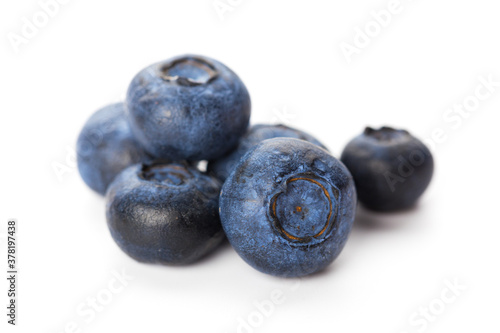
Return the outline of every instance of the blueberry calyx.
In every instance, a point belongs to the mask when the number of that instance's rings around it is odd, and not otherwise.
[[[203,59],[195,57],[183,57],[161,67],[162,79],[166,81],[178,84],[178,85],[191,87],[210,83],[213,80],[219,76],[215,66]]]
[[[339,196],[339,191],[325,180],[312,174],[311,173],[294,175],[287,178],[277,192],[272,195],[269,201],[269,216],[272,223],[274,231],[287,241],[300,245],[313,245],[320,242],[330,233],[337,220],[337,204]],[[302,227],[306,225],[311,227],[309,230]]]
[[[155,161],[157,162],[147,163],[143,164],[139,172],[139,178],[140,178],[146,181],[151,181],[160,184],[175,186],[181,186],[186,184],[193,176],[186,166],[182,164],[178,163],[170,163],[162,161]]]
[[[407,136],[409,136],[409,132],[405,130],[398,130],[390,127],[384,126],[382,128],[376,129],[370,127],[366,127],[364,131],[364,134],[369,137],[373,138],[379,141],[390,141]]]

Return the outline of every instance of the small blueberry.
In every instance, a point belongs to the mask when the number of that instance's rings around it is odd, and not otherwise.
[[[79,173],[86,184],[92,189],[102,195],[104,195],[109,185],[116,176],[124,169],[129,166],[149,159],[149,157],[144,151],[132,135],[130,128],[126,120],[123,103],[118,103],[103,108],[94,113],[88,120],[84,126],[77,140],[77,162]]]
[[[251,106],[250,97],[244,84],[236,74],[223,64],[213,59],[194,55],[184,55],[154,64],[139,72],[132,81],[127,92],[127,107],[130,124],[137,139],[150,154],[158,158],[173,160],[205,160],[218,158],[236,146],[239,139],[245,132],[248,126]]]
[[[194,262],[214,250],[224,238],[218,212],[218,202],[221,183],[217,179],[199,172],[196,168],[185,163],[166,163],[157,161],[149,163],[133,165],[120,173],[110,186],[107,193],[107,223],[112,236],[120,248],[131,257],[141,262],[157,263],[171,265],[184,265]]]
[[[292,138],[274,138],[262,142],[250,150],[237,165],[224,184],[220,199],[221,221],[225,232],[232,246],[245,261],[261,272],[284,277],[298,277],[314,273],[325,268],[339,255],[346,242],[354,220],[356,204],[356,193],[352,177],[344,165],[325,150],[312,143]]]
[[[399,130],[388,127],[377,129],[367,127],[364,132],[349,142],[342,153],[341,160],[351,172],[355,180],[359,201],[367,208],[377,211],[395,211],[409,208],[414,205],[427,188],[432,178],[434,165],[432,154],[424,144],[405,130]]]

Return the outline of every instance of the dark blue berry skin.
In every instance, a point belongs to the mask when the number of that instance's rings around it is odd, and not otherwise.
[[[253,148],[245,155],[224,183],[220,199],[221,222],[231,245],[246,262],[261,272],[281,277],[300,277],[320,271],[331,263],[340,253],[346,242],[354,220],[356,204],[356,193],[352,177],[346,167],[325,150],[309,142],[290,138],[276,138],[264,141]]]
[[[160,161],[147,164],[138,164],[125,169],[111,184],[107,193],[107,223],[112,236],[120,248],[131,257],[141,262],[171,265],[184,265],[192,263],[214,250],[225,237],[221,225],[218,212],[218,202],[221,183],[217,179],[203,174],[193,167],[185,163],[162,164]]]
[[[406,131],[385,127],[374,129],[367,127],[363,133],[352,140],[343,151],[341,159],[351,172],[355,180],[359,201],[366,207],[372,210],[388,212],[402,210],[412,207],[427,188],[432,178],[434,166],[433,158],[428,148],[419,140]]]
[[[251,104],[248,92],[244,84],[234,72],[218,61],[205,57],[193,55],[184,55],[151,65],[137,74],[130,84],[127,95],[128,116],[134,133],[138,140],[152,156],[173,160],[206,160],[218,158],[236,146],[239,139],[246,131],[250,116]]]
[[[94,113],[88,120],[84,126],[77,140],[77,161],[79,173],[86,184],[92,189],[102,195],[106,193],[107,188],[114,178],[124,169],[129,166],[149,159],[149,157],[134,138],[126,119],[123,103],[118,103],[103,108]]]
[[[312,136],[302,131],[282,125],[270,125],[260,124],[251,126],[240,140],[236,149],[223,157],[209,162],[207,171],[223,181],[228,177],[231,172],[243,156],[252,148],[261,142],[265,140],[280,137],[286,137],[304,140],[315,144],[325,149],[327,149],[324,145]]]

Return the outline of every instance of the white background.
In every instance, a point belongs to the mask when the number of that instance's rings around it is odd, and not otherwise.
[[[19,291],[18,326],[7,331],[34,332],[146,332],[237,332],[242,320],[250,325],[239,332],[421,332],[499,332],[500,238],[498,160],[499,85],[465,118],[450,122],[443,118],[450,107],[473,99],[481,77],[500,82],[499,3],[491,0],[457,1],[401,0],[399,11],[381,31],[348,60],[341,51],[342,42],[353,44],[358,29],[375,28],[370,12],[386,9],[390,1],[279,1],[221,0],[232,8],[220,17],[211,0],[189,1],[121,1],[71,0],[44,23],[37,0],[3,1],[0,7],[1,42],[0,81],[1,208],[2,234],[8,218],[19,219]],[[432,184],[414,211],[389,215],[375,214],[360,210],[350,240],[339,258],[328,270],[307,278],[287,280],[261,274],[244,263],[228,244],[196,265],[180,268],[150,266],[134,262],[119,250],[108,233],[104,213],[105,200],[86,188],[74,166],[73,148],[82,125],[97,108],[121,100],[133,75],[148,64],[189,51],[217,58],[239,73],[252,95],[252,122],[281,122],[313,133],[339,157],[344,145],[367,126],[390,125],[407,129],[417,136],[434,142],[436,170]],[[14,34],[21,36],[25,18],[32,22],[34,14],[44,26],[15,48],[10,41]],[[133,278],[109,299],[109,284],[118,289],[112,273],[124,271]],[[2,333],[6,326],[6,280],[2,278],[0,296]],[[265,317],[255,302],[269,305],[272,293],[283,293],[282,302],[267,308]],[[106,303],[91,315],[87,302],[96,297]],[[467,288],[453,294],[446,285],[456,282]],[[1,239],[1,267],[5,267],[5,238]],[[431,318],[422,320],[418,311],[430,307]]]

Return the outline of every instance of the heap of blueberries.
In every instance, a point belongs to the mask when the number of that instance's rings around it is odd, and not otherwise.
[[[322,270],[338,256],[346,242],[354,220],[357,200],[369,209],[377,211],[396,211],[412,207],[429,185],[433,171],[433,158],[424,144],[406,131],[385,127],[378,129],[368,128],[346,146],[340,161],[331,155],[326,147],[308,133],[282,125],[249,125],[251,105],[248,91],[238,76],[221,62],[202,56],[184,55],[151,65],[137,74],[129,86],[125,102],[104,107],[91,116],[82,130],[77,143],[78,169],[87,186],[107,197],[106,213],[108,226],[114,240],[125,253],[141,262],[181,265],[193,263],[214,250],[226,237],[237,252],[248,264],[265,273],[286,277],[304,276]]]

